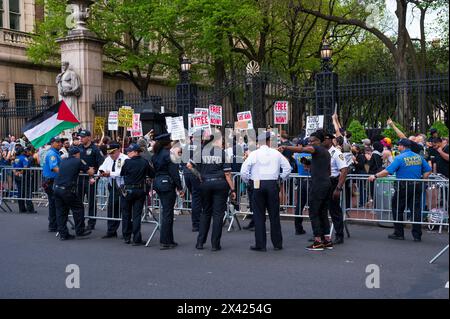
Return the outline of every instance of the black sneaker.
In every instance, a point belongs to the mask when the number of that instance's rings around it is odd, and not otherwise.
[[[414,238],[414,242],[421,242],[422,241],[421,238]]]
[[[333,248],[333,242],[327,240],[323,242],[323,245],[325,249],[332,250]]]
[[[398,240],[403,240],[405,239],[404,236],[399,236],[394,233],[394,234],[389,235],[388,237],[389,239]]]
[[[344,242],[344,238],[340,237],[336,237],[334,242],[333,243],[334,245],[343,244]]]
[[[75,236],[70,234],[69,234],[65,236],[60,236],[60,240],[62,241],[71,240],[75,239]]]
[[[204,249],[203,244],[199,243],[197,243],[195,248],[199,250],[203,250]]]
[[[192,232],[199,232],[199,227],[193,227],[192,230]]]
[[[251,250],[263,252],[265,252],[268,250],[265,248],[260,248],[255,246],[251,246],[250,249]]]
[[[281,246],[277,247],[272,248],[276,251],[282,250],[284,248]]]
[[[50,233],[54,232],[57,232],[57,229],[49,228],[48,227],[48,232],[52,232]]]
[[[108,232],[106,235],[102,237],[102,239],[115,238],[117,238],[117,233],[112,234],[108,234]]]
[[[311,245],[306,247],[306,250],[313,251],[322,251],[326,248],[324,248],[324,244],[322,242],[314,241]]]
[[[211,251],[217,251],[221,250],[221,246],[217,246],[219,247],[213,247],[212,246]]]
[[[160,250],[166,250],[175,248],[175,246],[171,244],[160,244]]]
[[[131,240],[129,239],[124,239],[124,243],[126,244],[130,244],[131,242]]]
[[[295,235],[301,235],[306,234],[306,231],[302,229],[301,230],[297,230],[295,231]]]
[[[91,231],[86,229],[87,230],[85,230],[81,233],[77,234],[77,237],[82,237],[90,235],[92,233]]]
[[[137,241],[139,242],[134,242],[133,241],[132,246],[140,246],[145,245],[145,242],[143,241]]]

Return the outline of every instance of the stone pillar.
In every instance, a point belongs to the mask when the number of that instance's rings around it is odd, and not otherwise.
[[[61,61],[68,61],[75,72],[79,75],[82,87],[82,93],[78,100],[80,115],[81,126],[86,129],[93,130],[94,116],[94,111],[92,107],[96,96],[102,93],[103,85],[103,71],[102,67],[103,49],[104,42],[91,35],[81,34],[69,35],[57,40],[61,47]]]

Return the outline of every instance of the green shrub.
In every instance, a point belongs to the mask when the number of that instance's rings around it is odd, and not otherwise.
[[[436,121],[431,127],[437,129],[438,133],[440,137],[448,137],[449,135],[449,130],[447,126],[446,126],[444,122],[440,121]],[[430,133],[428,131],[428,137],[430,137]]]
[[[351,141],[355,143],[360,144],[362,140],[367,138],[367,135],[365,130],[361,123],[357,120],[352,120],[346,131],[351,133],[352,134]]]

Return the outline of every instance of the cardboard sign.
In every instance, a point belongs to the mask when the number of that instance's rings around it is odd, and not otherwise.
[[[195,108],[194,111],[194,115],[204,115],[208,116],[209,114],[209,109],[207,108]]]
[[[171,139],[174,140],[183,140],[185,139],[185,135],[184,120],[182,116],[178,116],[180,117],[175,117],[171,118]]]
[[[131,127],[133,123],[133,109],[130,107],[123,107],[119,109],[118,116],[118,125],[121,127]]]
[[[306,129],[306,133],[305,137],[309,137],[310,135],[311,134],[321,128],[323,128],[324,122],[324,115],[320,115],[318,116],[308,116],[306,122],[306,126],[305,131]]]
[[[237,120],[240,121],[246,121],[248,124],[248,129],[253,129],[253,127],[252,116],[251,111],[243,111],[245,112],[241,112],[237,113]]]
[[[108,130],[114,131],[118,130],[118,112],[116,111],[111,111],[113,112],[109,112],[108,121]]]
[[[220,126],[222,126],[222,106],[218,105],[209,105],[209,112],[211,125]]]
[[[192,118],[193,131],[195,132],[199,130],[208,131],[210,132],[211,130],[210,124],[209,117],[205,115],[193,115]]]
[[[238,121],[234,123],[234,127],[235,129],[246,130],[248,129],[248,122],[246,121]]]
[[[94,122],[95,123],[94,128],[94,135],[102,135],[104,131],[105,121],[105,117],[95,117]]]
[[[274,105],[274,123],[275,125],[280,124],[288,124],[288,101],[276,101]]]

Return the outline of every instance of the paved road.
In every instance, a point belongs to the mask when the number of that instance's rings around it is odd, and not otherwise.
[[[412,242],[409,232],[406,241],[399,242],[386,239],[391,230],[372,226],[350,225],[351,237],[345,244],[331,251],[317,252],[308,252],[304,248],[310,235],[310,225],[306,223],[307,235],[295,236],[292,221],[282,221],[285,249],[281,251],[253,252],[248,249],[253,241],[253,233],[248,231],[223,232],[221,252],[209,251],[209,242],[204,251],[194,249],[196,233],[191,233],[189,215],[177,216],[175,223],[175,237],[180,246],[174,250],[160,251],[156,237],[150,247],[133,247],[125,244],[119,239],[100,239],[106,228],[106,221],[98,221],[97,228],[89,238],[65,242],[58,241],[53,234],[47,232],[47,213],[41,209],[37,215],[0,213],[0,298],[287,298],[449,298],[449,290],[444,287],[449,278],[449,264],[448,253],[444,254],[435,264],[429,266],[428,261],[448,243],[448,234],[425,233],[421,244]],[[68,264],[77,264],[80,268],[80,289],[67,289],[65,285],[67,275],[65,271]],[[380,270],[380,289],[366,289],[366,265],[377,264]],[[147,237],[153,227],[148,224],[143,226],[143,234]]]

